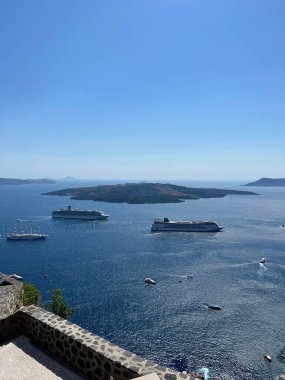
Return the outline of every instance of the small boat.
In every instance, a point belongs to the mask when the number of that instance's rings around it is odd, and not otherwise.
[[[208,309],[211,310],[222,310],[222,307],[221,306],[213,305],[208,305]]]
[[[195,276],[192,275],[187,275],[186,278],[191,279]]]
[[[8,276],[19,281],[22,281],[23,279],[23,277],[16,274],[12,274]]]
[[[144,281],[145,284],[148,285],[156,285],[156,283],[153,279],[149,278],[145,278]]]
[[[263,356],[264,360],[268,361],[269,362],[273,361],[272,360],[271,356],[267,353],[264,353]]]
[[[260,262],[261,264],[265,264],[266,260],[265,258],[261,258]]]

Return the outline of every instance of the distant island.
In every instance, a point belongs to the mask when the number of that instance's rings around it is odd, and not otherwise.
[[[61,181],[71,181],[78,180],[76,178],[69,176],[67,176],[63,178],[58,179]]]
[[[285,186],[285,178],[278,178],[272,179],[274,178],[267,178],[265,177],[253,182],[246,184],[242,186],[267,186],[272,187],[281,186]]]
[[[55,181],[51,179],[46,178],[40,179],[24,179],[6,178],[0,178],[0,185],[14,185],[33,184],[51,184],[55,183]]]
[[[219,198],[228,195],[238,194],[241,195],[256,195],[258,194],[248,191],[230,190],[210,188],[192,188],[170,184],[152,183],[125,183],[127,184],[107,185],[102,185],[94,187],[90,187],[72,188],[49,192],[43,195],[71,196],[70,197],[75,200],[90,200],[117,203],[139,204],[170,203],[178,203],[183,202],[188,199],[211,198]]]

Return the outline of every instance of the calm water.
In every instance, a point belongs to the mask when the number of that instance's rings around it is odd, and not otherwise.
[[[220,199],[189,201],[181,204],[145,205],[112,204],[88,201],[69,201],[68,198],[43,196],[41,192],[82,185],[77,183],[46,185],[2,186],[0,192],[0,272],[21,274],[26,281],[36,284],[42,292],[44,302],[49,300],[48,289],[62,288],[67,299],[72,306],[79,306],[78,312],[72,317],[73,321],[123,347],[166,366],[181,370],[209,367],[211,379],[275,379],[278,374],[285,373],[285,367],[278,355],[285,345],[285,230],[280,227],[285,220],[285,188],[240,188],[237,183],[192,183],[193,186],[214,186],[222,188],[251,190],[262,194],[258,196],[230,196]],[[213,219],[226,228],[223,232],[212,234],[150,234],[150,226],[153,219],[166,216],[172,219]],[[93,222],[61,220],[52,220],[50,216],[53,209],[69,205],[82,208],[98,208],[111,215],[108,221]],[[49,235],[47,241],[6,241],[4,237],[6,232],[27,231],[31,228]],[[219,312],[207,311],[206,303],[220,304],[224,309]],[[158,282],[156,287],[143,286],[144,277],[152,277]],[[273,357],[273,363],[266,363],[261,357],[266,350]],[[259,266],[261,256],[267,259],[267,269]],[[189,274],[195,275],[191,281],[185,277]]]

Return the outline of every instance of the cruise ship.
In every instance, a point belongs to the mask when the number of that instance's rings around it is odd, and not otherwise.
[[[67,209],[59,209],[52,212],[52,218],[56,218],[75,219],[96,220],[104,220],[108,218],[108,215],[104,214],[104,212],[97,210],[86,210],[72,209],[69,205]]]
[[[162,219],[164,220],[160,219],[154,220],[154,221],[151,227],[151,232],[216,232],[221,231],[224,227],[219,227],[217,223],[213,221],[171,221],[167,218]]]
[[[29,232],[31,233],[15,233],[7,234],[6,239],[9,240],[34,240],[45,239],[48,235],[36,233]]]

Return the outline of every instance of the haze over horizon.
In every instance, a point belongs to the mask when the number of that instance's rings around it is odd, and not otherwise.
[[[261,177],[285,178],[284,158],[285,122],[285,53],[283,47],[285,40],[285,2],[264,0],[160,0],[84,1],[68,0],[43,2],[12,0],[0,3],[0,43],[1,49],[0,72],[0,123],[1,127],[0,150],[0,177],[21,178],[65,177],[109,179],[113,178],[177,180],[189,179],[200,180],[241,179],[256,180]]]

